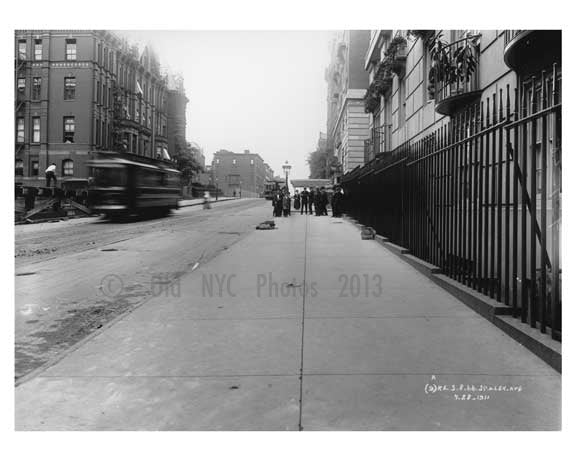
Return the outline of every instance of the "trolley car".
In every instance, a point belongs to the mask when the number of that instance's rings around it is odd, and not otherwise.
[[[181,198],[180,177],[180,172],[172,167],[171,163],[163,161],[156,161],[146,158],[123,154],[121,155],[103,155],[89,162],[91,180],[89,191],[92,203],[92,209],[103,213],[110,218],[139,214],[168,214],[171,209],[176,209]]]
[[[263,195],[265,199],[270,200],[272,200],[276,193],[280,191],[282,186],[284,183],[284,181],[274,179],[272,180],[268,180],[265,182],[264,193]]]

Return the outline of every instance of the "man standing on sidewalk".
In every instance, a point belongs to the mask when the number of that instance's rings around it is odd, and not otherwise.
[[[56,181],[57,181],[55,172],[56,170],[56,165],[57,164],[53,163],[45,170],[46,183],[46,187],[50,187],[51,182],[52,178],[54,181],[54,186],[56,186]]]
[[[305,213],[308,214],[309,212],[309,193],[306,187],[304,189],[300,195],[301,199],[301,214]]]

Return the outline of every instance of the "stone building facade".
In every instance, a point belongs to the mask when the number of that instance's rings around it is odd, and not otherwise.
[[[331,43],[331,56],[330,63],[325,73],[328,88],[327,101],[327,148],[336,155],[344,173],[364,164],[364,142],[369,136],[369,116],[364,112],[363,98],[369,83],[368,75],[363,66],[364,57],[369,44],[370,31],[339,31],[334,33]]]
[[[389,152],[408,141],[414,141],[430,133],[450,120],[450,116],[478,101],[509,86],[516,87],[516,74],[504,63],[505,30],[455,30],[433,31],[381,30],[372,30],[370,38],[370,43],[365,59],[364,67],[369,75],[370,86],[368,92],[376,96],[364,104],[370,115],[370,133],[366,154],[368,160],[379,154]],[[458,46],[467,41],[474,45],[478,65],[465,87],[438,92],[428,80],[432,62],[430,40],[439,35],[447,46]],[[395,41],[397,43],[393,69],[385,65],[387,54]]]

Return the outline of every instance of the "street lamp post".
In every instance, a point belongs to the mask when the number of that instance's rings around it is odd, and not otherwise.
[[[285,173],[286,180],[285,181],[286,187],[288,190],[288,177],[291,167],[292,166],[288,164],[288,162],[287,160],[283,166],[282,164],[282,167]]]

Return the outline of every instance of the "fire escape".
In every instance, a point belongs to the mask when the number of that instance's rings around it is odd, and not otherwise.
[[[16,56],[15,69],[15,79],[16,83],[15,100],[15,120],[17,120],[25,104],[25,89],[21,92],[18,86],[18,79],[25,77],[26,61],[26,55],[18,52]],[[16,140],[15,153],[17,157],[24,148],[24,140],[20,141],[16,136]]]

